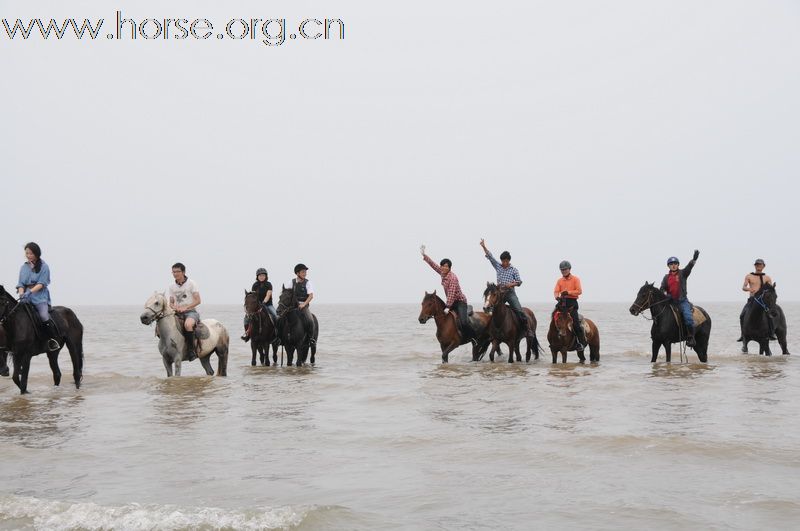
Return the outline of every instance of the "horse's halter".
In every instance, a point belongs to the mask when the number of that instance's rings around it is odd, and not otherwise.
[[[246,315],[249,316],[257,315],[259,313],[263,311],[263,306],[257,302],[258,306],[257,310],[253,312],[249,312],[247,309],[247,305],[245,301],[244,307]],[[257,293],[255,292],[249,292],[248,295],[253,295],[253,293],[257,301]]]
[[[152,308],[148,306],[145,306],[145,310],[150,311],[153,315],[154,321],[157,322],[166,316],[172,314],[168,314],[167,311],[168,306],[165,302],[161,311],[157,312]]]
[[[501,291],[499,287],[497,287],[491,291],[484,297],[486,303],[488,301],[488,297],[493,296],[496,298],[495,304],[491,304],[484,306],[484,310],[489,313],[493,313],[495,307],[505,304],[504,296],[505,298],[505,292]]]

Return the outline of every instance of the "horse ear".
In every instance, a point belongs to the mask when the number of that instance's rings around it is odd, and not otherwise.
[[[434,293],[433,291],[432,295],[436,295],[436,291],[438,290],[434,290]]]
[[[491,286],[491,283],[488,281],[486,282],[487,288]]]
[[[244,289],[245,296],[248,295],[248,290],[246,289]]]

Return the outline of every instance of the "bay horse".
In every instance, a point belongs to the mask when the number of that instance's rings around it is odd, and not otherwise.
[[[319,332],[319,326],[317,318],[312,312],[313,327],[311,335],[307,334],[303,317],[298,307],[298,303],[293,289],[282,286],[278,307],[279,322],[277,331],[280,342],[285,348],[287,353],[287,366],[292,366],[295,350],[297,354],[295,366],[300,367],[305,364],[307,360],[313,365],[315,364],[316,344]]]
[[[6,346],[12,353],[14,370],[12,378],[22,394],[27,394],[27,384],[32,357],[46,352],[53,375],[54,385],[59,387],[62,375],[58,363],[58,356],[63,346],[67,347],[72,361],[75,386],[79,389],[82,381],[83,357],[83,326],[71,308],[60,306],[51,307],[50,313],[57,326],[60,335],[58,342],[60,346],[58,350],[50,352],[46,349],[47,338],[41,331],[40,321],[32,305],[24,302],[19,302],[0,285],[0,323],[6,336]]]
[[[437,295],[436,290],[430,294],[426,291],[421,304],[421,311],[418,319],[421,324],[425,324],[432,317],[436,324],[436,336],[442,352],[442,363],[448,363],[449,353],[463,344],[472,342],[463,338],[459,330],[457,318],[454,312],[445,313],[446,303]],[[488,328],[490,316],[483,312],[474,312],[470,319],[476,336],[476,342],[472,348],[472,361],[479,361],[485,353],[491,342]]]
[[[273,362],[277,364],[277,349],[278,347],[276,327],[258,297],[258,293],[245,290],[244,307],[246,313],[249,319],[249,331],[252,356],[251,365],[255,367],[257,354],[258,354],[261,365],[270,366],[269,353],[270,344],[273,349]]]
[[[537,322],[533,311],[525,307],[521,308],[528,318],[532,334],[527,336],[527,327],[522,327],[520,321],[513,310],[505,302],[508,289],[499,287],[493,283],[487,282],[487,287],[484,292],[484,311],[491,315],[489,330],[493,348],[490,352],[490,361],[494,362],[494,353],[499,350],[499,343],[505,343],[509,349],[508,363],[513,363],[513,357],[516,353],[516,361],[521,362],[519,344],[522,339],[526,339],[526,350],[525,361],[530,362],[532,352],[537,360],[541,351],[541,347],[536,336],[536,326]]]
[[[787,334],[787,326],[785,314],[782,309],[777,303],[776,285],[764,284],[754,296],[745,312],[742,322],[742,353],[748,353],[747,345],[750,340],[759,342],[759,353],[768,356],[772,355],[769,344],[769,326],[767,321],[768,315],[773,318],[775,333],[783,355],[789,355],[786,338]]]
[[[571,315],[563,303],[559,303],[553,311],[547,337],[552,356],[552,363],[557,363],[558,353],[562,353],[562,363],[566,363],[567,352],[576,350],[580,363],[585,363],[584,348],[577,349],[577,343],[574,331],[574,326],[581,326],[580,323],[574,323]],[[583,318],[588,328],[584,328],[584,333],[590,352],[590,362],[599,362],[600,358],[599,347],[600,347],[599,332],[595,323],[587,318]]]
[[[159,348],[168,378],[173,376],[173,364],[175,376],[181,376],[181,364],[187,351],[187,347],[182,324],[179,320],[174,309],[170,307],[164,294],[156,292],[145,302],[145,310],[140,316],[141,323],[147,326],[155,322],[159,341]],[[200,338],[196,350],[197,355],[207,375],[215,375],[209,360],[211,354],[216,353],[218,360],[217,376],[227,376],[227,368],[229,348],[229,334],[223,325],[214,319],[202,319],[195,330],[195,335]]]
[[[638,292],[636,299],[629,310],[632,315],[636,316],[649,309],[651,314],[653,324],[651,328],[652,350],[651,363],[656,363],[661,345],[665,348],[667,362],[671,362],[671,344],[686,341],[687,333],[680,310],[672,301],[671,297],[665,294],[652,283],[645,282]],[[700,362],[706,363],[708,358],[707,353],[711,327],[711,318],[703,308],[695,305],[694,308],[698,310],[705,319],[699,326],[695,326],[695,347],[689,347],[694,349]]]

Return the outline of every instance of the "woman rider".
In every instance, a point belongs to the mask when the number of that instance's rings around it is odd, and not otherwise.
[[[48,337],[47,346],[47,351],[56,351],[62,347],[58,342],[59,334],[56,326],[50,315],[51,298],[48,286],[50,282],[50,272],[49,267],[41,258],[41,250],[39,245],[34,242],[29,242],[24,246],[26,262],[20,267],[19,281],[16,287],[21,301],[34,306],[40,318]]]
[[[257,298],[261,303],[263,310],[267,311],[272,320],[274,326],[277,322],[277,313],[274,307],[272,297],[273,289],[272,285],[268,280],[268,274],[266,269],[262,267],[257,269],[256,274],[256,281],[252,286],[251,291],[257,293]],[[245,313],[244,322],[245,333],[241,339],[248,342],[250,338],[249,328],[250,316]]]

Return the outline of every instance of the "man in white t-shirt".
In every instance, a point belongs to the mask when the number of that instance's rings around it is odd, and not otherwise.
[[[168,298],[170,307],[185,318],[184,327],[184,334],[187,344],[187,361],[191,361],[197,358],[195,351],[195,337],[194,332],[196,324],[201,320],[196,308],[201,304],[201,297],[196,283],[185,275],[185,265],[179,262],[172,266],[174,281],[167,289]]]

